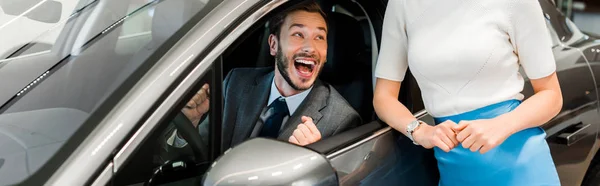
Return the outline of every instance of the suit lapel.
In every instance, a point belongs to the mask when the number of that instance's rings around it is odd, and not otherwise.
[[[311,91],[295,112],[287,121],[284,128],[280,133],[278,139],[287,141],[290,136],[291,136],[298,125],[302,123],[301,116],[307,116],[312,118],[315,125],[319,126],[319,122],[323,115],[320,111],[328,104],[326,103],[329,93],[328,89],[317,80],[314,85],[313,89]]]
[[[250,84],[246,85],[242,95],[239,95],[241,100],[238,108],[238,112],[236,122],[236,126],[233,135],[233,139],[232,143],[237,144],[249,138],[252,132],[255,127],[259,117],[262,110],[265,106],[269,95],[270,87],[272,81],[274,76],[273,71],[263,76],[258,77],[255,82]]]

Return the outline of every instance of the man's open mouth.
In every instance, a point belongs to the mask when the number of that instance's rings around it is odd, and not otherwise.
[[[311,77],[316,66],[316,63],[314,59],[296,59],[294,62],[294,66],[299,74],[299,75],[303,77],[309,78]]]

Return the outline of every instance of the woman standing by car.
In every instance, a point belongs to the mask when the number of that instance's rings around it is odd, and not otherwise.
[[[379,117],[391,126],[425,148],[433,148],[440,172],[440,185],[561,185],[545,137],[545,133],[539,126],[556,116],[562,106],[562,95],[555,71],[556,67],[551,47],[551,42],[538,0],[418,1],[390,0],[385,15],[380,53],[375,74],[377,79],[374,97],[374,107]],[[422,92],[425,108],[434,117],[435,125],[429,125],[416,119],[404,105],[397,100],[400,87],[408,66],[414,75]],[[526,100],[522,94],[524,79],[518,70],[521,65],[531,82],[536,94]]]

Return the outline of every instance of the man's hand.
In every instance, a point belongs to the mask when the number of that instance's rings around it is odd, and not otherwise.
[[[425,148],[430,149],[436,146],[442,150],[448,152],[452,149],[457,146],[459,142],[456,138],[456,134],[452,129],[452,127],[457,125],[453,122],[449,120],[435,126],[431,126],[426,124],[421,124],[413,133],[414,140],[419,144]]]
[[[200,118],[206,113],[208,112],[210,104],[209,103],[210,94],[209,85],[205,83],[202,87],[193,97],[186,105],[182,110],[182,111],[187,118],[191,121],[195,128],[198,124],[200,122]]]
[[[314,123],[313,122],[312,118],[306,116],[302,116],[302,123],[297,126],[297,129],[295,129],[292,136],[291,135],[288,141],[291,143],[303,146],[319,141],[321,138],[321,134]]]
[[[501,144],[513,133],[509,127],[503,122],[497,119],[483,119],[485,120],[463,121],[459,122],[459,124],[453,127],[453,130],[457,132],[457,139],[461,142],[463,147],[469,149],[473,152],[479,151],[482,155],[497,146]]]

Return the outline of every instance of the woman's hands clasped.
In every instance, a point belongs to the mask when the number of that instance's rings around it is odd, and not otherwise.
[[[459,142],[456,137],[456,132],[451,128],[457,125],[451,121],[447,121],[436,125],[432,126],[425,124],[420,125],[418,129],[413,132],[414,140],[419,144],[425,148],[430,149],[434,147],[437,147],[446,152],[448,152],[459,144]]]
[[[415,141],[425,148],[429,149],[435,147],[437,147],[446,152],[448,152],[460,144],[465,148],[469,149],[473,152],[479,151],[481,154],[485,153],[503,143],[513,132],[502,120],[496,119],[482,119],[484,120],[462,121],[457,124],[449,120],[434,126],[426,125],[421,125],[413,134]]]
[[[457,125],[453,127],[453,130],[457,131],[457,140],[461,142],[463,147],[469,149],[473,152],[479,151],[481,154],[485,153],[499,145],[503,143],[509,136],[513,134],[511,129],[506,123],[499,119],[481,119],[483,120],[466,121],[462,121]]]

